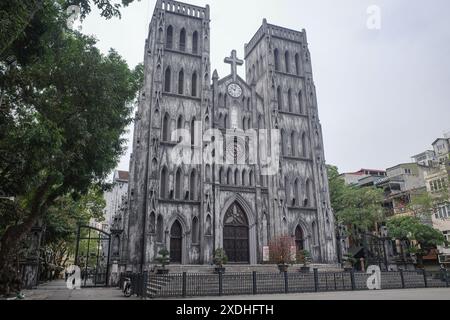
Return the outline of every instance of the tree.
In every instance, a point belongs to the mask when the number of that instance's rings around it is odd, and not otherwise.
[[[136,67],[134,71],[130,70],[124,60],[112,49],[107,56],[102,55],[96,47],[94,39],[80,34],[66,31],[64,14],[55,2],[43,0],[43,11],[49,19],[40,21],[45,32],[39,37],[39,59],[18,59],[18,66],[8,67],[0,63],[2,89],[0,111],[0,194],[15,195],[16,201],[12,204],[2,206],[8,210],[1,218],[0,261],[0,276],[10,274],[15,269],[10,258],[20,242],[38,220],[43,218],[58,198],[68,195],[76,197],[86,194],[93,184],[102,185],[110,171],[115,167],[124,149],[125,140],[121,137],[131,120],[132,106],[142,82],[142,65]],[[6,281],[16,281],[5,276]]]
[[[361,188],[354,186],[350,186],[346,185],[343,179],[339,177],[338,169],[334,166],[327,166],[328,171],[331,205],[336,216],[337,222],[347,226],[352,226],[356,229],[362,231],[367,231],[373,228],[375,224],[384,221],[385,214],[381,204],[383,200],[383,191],[374,187],[367,187]]]
[[[420,261],[422,258],[429,250],[445,243],[445,238],[442,233],[430,226],[422,223],[418,217],[410,216],[398,216],[390,218],[387,222],[387,226],[389,234],[392,237],[401,240],[407,240],[414,244],[410,253],[415,253]]]
[[[76,236],[79,225],[87,225],[92,218],[100,222],[103,218],[103,210],[105,206],[105,202],[103,196],[103,191],[97,186],[92,186],[85,195],[75,198],[71,195],[63,196],[57,199],[53,205],[49,208],[45,217],[45,233],[44,242],[41,249],[43,253],[44,260],[42,269],[46,272],[52,268],[56,268],[55,277],[58,277],[60,271],[64,270],[67,266],[68,260],[74,257],[76,244]],[[80,253],[85,248],[80,247]]]

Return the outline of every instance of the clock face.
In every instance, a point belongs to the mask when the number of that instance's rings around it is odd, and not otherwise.
[[[233,97],[236,98],[240,97],[242,93],[242,89],[238,84],[234,83],[233,83],[228,86],[228,94]]]

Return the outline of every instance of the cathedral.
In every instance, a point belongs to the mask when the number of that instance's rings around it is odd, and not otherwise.
[[[144,83],[140,93],[134,128],[133,151],[131,157],[128,196],[120,242],[120,265],[130,271],[141,272],[155,265],[159,250],[169,250],[171,264],[192,265],[212,264],[215,249],[224,248],[230,264],[245,264],[254,265],[267,262],[266,251],[271,240],[281,236],[293,236],[298,250],[308,250],[314,263],[332,264],[337,261],[334,217],[331,210],[321,128],[305,30],[296,31],[270,24],[264,19],[261,26],[245,46],[245,55],[241,61],[234,50],[223,61],[230,65],[231,74],[221,77],[210,67],[210,6],[202,7],[169,0],[158,0],[149,27],[149,33],[145,45],[144,70]],[[237,74],[237,69],[245,64],[245,80]]]

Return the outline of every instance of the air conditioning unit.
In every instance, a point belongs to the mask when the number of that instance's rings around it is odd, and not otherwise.
[[[444,255],[439,255],[438,258],[440,264],[450,264],[450,255],[446,254]]]

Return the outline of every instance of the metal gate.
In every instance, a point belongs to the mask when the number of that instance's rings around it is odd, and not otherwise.
[[[109,233],[91,226],[82,225],[78,228],[76,248],[75,263],[81,270],[81,283],[82,287],[97,287],[108,286],[109,270],[109,259],[111,236]]]

